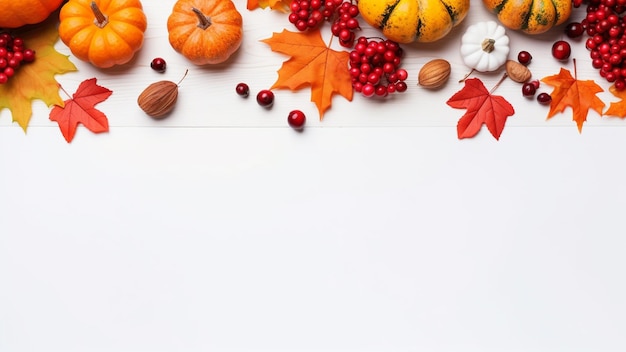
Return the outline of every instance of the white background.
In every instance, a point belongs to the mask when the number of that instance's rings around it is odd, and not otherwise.
[[[71,145],[66,143],[42,102],[34,102],[35,112],[26,135],[5,108],[0,114],[0,352],[317,351],[601,351],[626,351],[625,228],[626,122],[591,112],[580,135],[569,111],[546,121],[547,108],[521,96],[519,85],[509,80],[497,89],[516,109],[498,142],[484,129],[475,139],[457,140],[456,123],[465,111],[449,108],[444,102],[462,87],[456,81],[468,71],[457,54],[461,35],[468,25],[491,17],[478,1],[473,3],[468,17],[452,34],[436,44],[407,45],[404,66],[410,73],[408,92],[385,101],[355,97],[351,103],[338,96],[321,122],[307,92],[276,91],[276,104],[268,111],[234,93],[236,82],[248,82],[253,94],[272,85],[284,58],[259,41],[289,26],[284,14],[260,10],[249,12],[241,0],[235,3],[244,16],[245,44],[226,65],[196,68],[169,47],[165,23],[174,1],[143,1],[149,24],[143,49],[129,66],[101,71],[71,57],[79,72],[56,76],[67,91],[73,92],[82,80],[93,77],[115,93],[98,107],[110,117],[110,133],[95,135],[81,127]],[[188,67],[176,111],[164,121],[152,121],[135,105],[136,96],[150,83],[163,79],[177,81]],[[512,55],[527,49],[535,56],[530,67],[536,79],[557,73],[561,66],[573,70],[572,62],[560,63],[550,57],[550,43],[563,37],[561,28],[533,38],[510,31]],[[432,92],[416,86],[420,65],[435,57],[446,57],[453,66],[452,78],[443,90]],[[591,67],[583,41],[572,41],[580,79],[593,79],[608,88]],[[306,131],[298,134],[286,125],[287,112],[298,107],[308,115]],[[149,69],[149,61],[158,55],[168,60],[168,71],[161,75]],[[500,78],[500,73],[479,75],[489,89]],[[605,103],[617,100],[607,93],[600,94]],[[60,42],[57,50],[71,54]],[[362,33],[376,35],[369,27]]]

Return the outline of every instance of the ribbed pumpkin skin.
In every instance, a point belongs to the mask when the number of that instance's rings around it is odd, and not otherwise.
[[[501,24],[510,29],[521,31],[528,34],[540,34],[545,32],[553,27],[561,24],[568,20],[571,14],[572,8],[572,0],[483,0],[484,6],[496,15]]]
[[[194,64],[198,65],[217,64],[225,62],[240,46],[243,40],[243,18],[231,0],[178,0],[175,4],[167,22],[167,27],[171,46]],[[210,19],[211,25],[204,29],[198,26],[200,21],[193,9]]]
[[[108,22],[102,29],[94,23],[95,16],[91,6],[92,0],[69,0],[62,8],[60,14],[59,35],[61,39],[70,49],[73,54],[81,60],[89,62],[98,68],[109,68],[115,65],[121,65],[129,62],[137,51],[142,48],[144,37],[144,33],[147,27],[147,19],[143,11],[142,3],[138,0],[95,0],[102,13],[108,17]]]
[[[470,4],[470,0],[359,0],[358,7],[361,15],[368,24],[380,30],[386,38],[400,43],[423,42],[434,42],[444,37],[458,24],[464,19],[468,12]]]
[[[0,28],[17,28],[29,24],[35,24],[43,21],[54,11],[59,8],[63,0],[2,0],[0,3]]]

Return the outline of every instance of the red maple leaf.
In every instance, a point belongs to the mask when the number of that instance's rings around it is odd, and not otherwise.
[[[105,114],[94,108],[95,105],[107,99],[112,93],[112,91],[96,84],[96,78],[92,78],[82,82],[72,97],[64,102],[64,107],[56,106],[52,109],[49,116],[51,120],[58,123],[62,133],[68,143],[74,138],[78,124],[83,124],[86,128],[95,133],[107,132],[109,129],[108,120]]]
[[[477,78],[465,79],[465,86],[458,92],[453,95],[447,102],[450,107],[461,109],[467,109],[466,113],[459,120],[457,126],[457,133],[459,139],[474,137],[480,130],[484,123],[493,136],[498,140],[504,128],[508,116],[512,116],[515,112],[513,107],[506,99],[501,96],[492,95],[485,87],[481,80]]]

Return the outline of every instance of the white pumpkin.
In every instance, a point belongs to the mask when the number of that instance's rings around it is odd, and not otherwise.
[[[461,46],[460,50],[463,61],[466,65],[474,70],[482,72],[489,72],[494,71],[501,67],[507,60],[510,49],[509,46],[509,37],[507,36],[505,28],[494,21],[482,21],[474,24],[468,27],[461,40]]]

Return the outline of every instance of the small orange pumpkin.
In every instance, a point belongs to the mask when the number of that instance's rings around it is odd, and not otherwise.
[[[24,25],[40,23],[50,16],[52,12],[59,8],[63,0],[15,0],[11,1],[5,0],[0,5],[0,28],[16,28]]]
[[[243,41],[243,21],[242,17],[231,0],[178,0],[175,4],[167,22],[170,43],[174,49],[196,65],[217,64],[225,62],[231,55],[237,51]]]
[[[132,59],[135,53],[141,49],[147,24],[147,20],[140,0],[70,0],[61,8],[60,15],[59,36],[75,56],[81,60],[89,62],[98,68],[106,68],[127,63]]]

